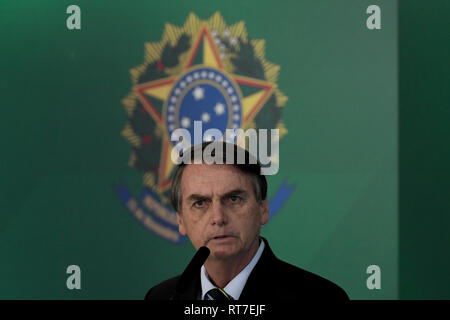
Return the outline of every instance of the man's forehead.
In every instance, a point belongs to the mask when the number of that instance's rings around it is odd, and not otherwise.
[[[249,187],[251,187],[248,175],[232,165],[222,164],[213,164],[209,165],[205,164],[188,164],[184,170],[181,181],[181,186],[184,197],[190,195],[186,193],[200,193],[200,191],[205,192],[208,194],[215,193],[226,193],[236,189],[244,190]]]

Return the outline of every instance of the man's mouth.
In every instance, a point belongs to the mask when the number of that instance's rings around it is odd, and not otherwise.
[[[208,238],[204,245],[206,246],[207,245],[211,242],[216,243],[225,243],[229,241],[235,237],[232,235],[222,234],[220,235],[212,236]]]
[[[220,241],[227,240],[231,238],[232,238],[232,236],[226,235],[219,235],[214,237],[210,240]]]

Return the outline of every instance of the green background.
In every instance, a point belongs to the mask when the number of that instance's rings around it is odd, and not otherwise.
[[[416,239],[413,227],[421,227],[421,223],[404,215],[399,201],[398,138],[398,108],[416,99],[410,95],[403,99],[398,94],[412,91],[406,82],[399,81],[399,72],[411,56],[398,51],[400,30],[409,28],[399,23],[397,1],[155,1],[4,1],[0,2],[1,67],[0,186],[0,299],[142,299],[149,288],[163,280],[181,273],[195,251],[190,243],[176,245],[148,231],[130,215],[113,191],[113,185],[123,180],[137,197],[142,187],[142,174],[127,165],[131,147],[120,134],[128,118],[120,101],[131,91],[130,69],[144,62],[144,43],[160,41],[166,23],[182,26],[191,11],[204,21],[219,10],[228,26],[245,20],[249,39],[266,39],[266,59],[282,67],[277,85],[289,98],[281,116],[289,132],[280,142],[280,171],[269,179],[269,199],[285,180],[297,186],[286,204],[262,230],[279,258],[326,277],[343,287],[352,299],[395,299],[405,297],[421,297],[421,286],[427,286],[425,277],[418,285],[416,273],[422,270],[419,265],[408,269],[408,262],[418,258],[416,253],[408,250],[409,241]],[[377,3],[382,9],[382,30],[367,30],[366,7]],[[67,290],[66,285],[66,267],[72,263],[81,267],[81,290]],[[72,3],[81,7],[81,30],[67,30],[66,9]],[[382,290],[368,290],[366,268],[373,264],[381,266]],[[425,297],[448,297],[446,289],[432,290]],[[415,188],[408,183],[399,200],[413,196]],[[400,148],[400,169],[403,154],[414,163],[415,153]],[[405,16],[414,15],[415,11],[405,7]],[[429,127],[435,119],[442,124],[444,119],[429,118]],[[416,207],[406,209],[410,215]],[[412,179],[408,171],[405,179]],[[418,119],[413,112],[408,116]]]
[[[400,143],[399,156],[399,294],[401,299],[450,299],[450,164],[450,89],[450,2],[443,0],[426,2],[416,1],[401,1],[399,8],[399,71],[400,75],[399,88],[399,139]]]

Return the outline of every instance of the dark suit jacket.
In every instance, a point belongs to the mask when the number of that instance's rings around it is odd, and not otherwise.
[[[251,273],[241,294],[239,301],[254,301],[295,300],[318,299],[349,300],[344,290],[332,282],[314,274],[282,261],[277,258],[270,248],[266,239],[262,238],[265,243],[265,248],[258,262]],[[151,288],[145,296],[145,300],[170,300],[173,295],[180,276],[178,276],[167,280]],[[192,279],[191,279],[186,291],[181,293],[180,300],[196,300],[201,288],[200,269]]]

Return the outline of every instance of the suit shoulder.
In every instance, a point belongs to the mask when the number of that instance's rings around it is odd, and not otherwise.
[[[180,276],[176,276],[176,277],[171,278],[164,281],[156,285],[150,289],[147,293],[145,297],[145,300],[169,300],[173,294]]]
[[[346,292],[339,286],[331,281],[313,273],[288,263],[281,260],[278,260],[279,269],[284,283],[288,283],[295,287],[299,288],[303,292],[307,292],[308,296],[312,298],[318,298],[338,300],[348,300],[349,298]]]

